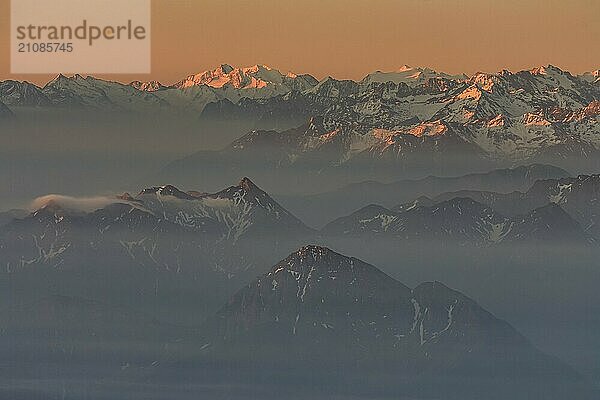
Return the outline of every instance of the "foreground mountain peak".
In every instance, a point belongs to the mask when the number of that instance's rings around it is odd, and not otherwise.
[[[437,393],[448,393],[448,371],[478,371],[486,380],[486,391],[502,394],[493,398],[509,398],[503,393],[519,393],[524,390],[528,395],[519,398],[564,398],[564,396],[547,396],[554,391],[534,381],[540,373],[561,377],[560,385],[586,394],[587,386],[561,364],[543,355],[509,324],[495,317],[471,299],[439,282],[427,282],[411,289],[373,266],[355,258],[347,257],[322,246],[311,245],[302,247],[234,295],[205,325],[206,354],[234,370],[241,365],[251,365],[263,370],[270,365],[303,366],[312,376],[329,373],[333,369],[341,369],[348,382],[362,382],[359,378],[368,373],[380,380],[379,387],[392,388],[392,393],[423,393],[423,384],[436,388],[436,395],[430,398],[444,398]],[[480,393],[466,393],[461,398],[479,398]],[[385,378],[391,369],[394,373],[386,383]]]

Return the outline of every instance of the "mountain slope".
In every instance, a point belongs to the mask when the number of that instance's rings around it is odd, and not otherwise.
[[[270,92],[270,96],[289,92],[293,90],[300,91],[306,90],[317,84],[316,79],[309,75],[296,75],[292,73],[285,75],[276,70],[264,65],[257,65],[245,68],[235,68],[227,64],[223,64],[216,69],[189,76],[174,85],[175,88],[183,89],[203,85],[214,88],[225,89],[262,89],[269,88],[264,92]]]
[[[247,385],[248,390],[264,385],[278,391],[293,390],[304,395],[342,394],[347,393],[377,395],[382,397],[472,399],[481,398],[481,392],[491,399],[516,398],[561,398],[575,393],[582,398],[593,398],[593,390],[579,377],[559,362],[542,354],[508,324],[496,318],[467,297],[437,282],[424,283],[412,290],[373,267],[359,260],[343,256],[323,247],[305,246],[277,264],[272,269],[239,291],[206,325],[208,343],[202,345],[204,356],[213,367],[210,376],[219,376],[231,385]],[[470,382],[467,386],[460,374],[468,374]]]
[[[50,106],[51,102],[38,86],[25,82],[20,82],[12,80],[8,80],[0,82],[0,101],[7,105],[14,106],[24,106],[37,107]]]
[[[323,234],[337,236],[355,236],[369,238],[373,236],[388,236],[400,241],[425,242],[433,241],[447,245],[486,245],[505,244],[524,245],[536,243],[574,244],[587,245],[591,239],[577,222],[556,204],[550,204],[533,210],[525,215],[507,218],[485,204],[466,197],[454,197],[448,200],[437,202],[426,199],[397,207],[393,210],[373,205],[361,209],[345,217],[332,221],[323,228]]]

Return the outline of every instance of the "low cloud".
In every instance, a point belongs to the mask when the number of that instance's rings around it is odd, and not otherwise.
[[[121,202],[118,198],[104,196],[88,197],[75,197],[53,194],[49,194],[35,199],[30,203],[29,208],[31,210],[37,210],[49,205],[55,205],[66,210],[84,212],[90,212],[107,206],[114,203]]]

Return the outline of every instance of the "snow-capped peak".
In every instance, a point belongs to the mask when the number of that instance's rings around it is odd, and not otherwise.
[[[441,72],[425,67],[412,67],[408,65],[403,65],[395,71],[389,72],[378,71],[368,74],[362,81],[362,83],[384,83],[382,82],[404,83],[410,86],[420,84],[431,78],[443,78],[448,79],[463,80],[467,78],[465,74],[457,75],[452,75]]]
[[[283,74],[278,70],[265,65],[258,65],[240,68],[231,66],[227,64],[223,64],[215,69],[188,76],[184,79],[174,85],[176,88],[183,89],[190,88],[196,86],[206,86],[218,89],[222,88],[245,89],[260,89],[269,86],[286,86],[288,90],[296,89],[295,85],[299,85],[299,89],[304,90],[317,84],[314,78],[306,76],[300,76],[293,73]]]
[[[534,75],[561,75],[565,74],[565,71],[564,71],[558,67],[554,66],[555,65],[547,64],[549,65],[536,67],[530,70],[531,74]]]

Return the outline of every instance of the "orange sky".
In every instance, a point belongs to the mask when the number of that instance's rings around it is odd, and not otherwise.
[[[393,70],[404,64],[429,67],[450,73],[500,70],[504,68],[515,70],[551,63],[576,73],[600,68],[600,1],[595,0],[236,0],[153,0],[152,47],[153,51],[152,74],[148,76],[103,76],[120,81],[157,79],[165,83],[171,83],[191,73],[213,68],[224,62],[238,67],[264,63],[286,72],[310,73],[319,78],[330,75],[340,78],[360,78],[374,70]],[[51,77],[36,75],[11,75],[9,64],[9,0],[0,0],[0,79],[24,79],[41,84]]]

